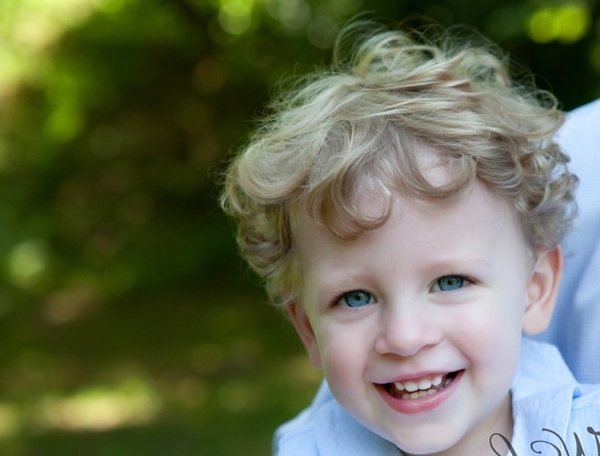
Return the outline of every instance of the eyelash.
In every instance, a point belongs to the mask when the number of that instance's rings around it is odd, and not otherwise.
[[[430,288],[432,290],[436,292],[442,292],[446,291],[448,292],[453,291],[457,291],[471,284],[476,282],[471,278],[463,275],[457,274],[447,274],[436,279]],[[458,288],[449,290],[437,289],[439,290],[433,290],[437,285],[439,289],[439,284],[443,279],[450,279],[448,278],[458,279],[462,280],[462,285]]]
[[[358,292],[364,293],[370,296],[372,302],[376,302],[374,295],[371,293],[362,289],[356,289],[354,290],[346,291],[336,296],[332,301],[332,305],[333,307],[337,306],[352,310],[357,310],[365,306],[357,306],[355,307],[347,305],[342,304],[341,301],[345,298],[349,296],[353,293],[360,293]]]

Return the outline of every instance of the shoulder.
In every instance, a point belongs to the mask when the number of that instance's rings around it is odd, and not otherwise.
[[[600,98],[574,110],[567,114],[565,123],[559,131],[557,135],[557,140],[563,147],[576,146],[586,145],[591,146],[598,146],[589,140],[600,138],[600,130],[596,127],[600,121]],[[577,151],[573,150],[574,154]]]
[[[307,415],[309,415],[309,408],[294,419],[279,427],[276,431],[273,441],[273,456],[320,456],[313,427],[307,421]]]
[[[347,413],[335,399],[324,381],[310,407],[303,411],[294,419],[278,428],[274,436],[273,451],[274,456],[330,456],[334,455],[353,456],[362,456],[374,454],[381,456],[398,456],[398,450],[393,444],[370,431]]]
[[[556,139],[561,148],[570,158],[569,168],[580,178],[579,187],[577,191],[577,201],[584,213],[588,210],[586,206],[590,205],[595,208],[600,206],[595,192],[591,197],[591,193],[598,188],[597,174],[600,169],[600,157],[598,153],[600,141],[600,102],[600,98],[567,114],[565,123],[557,134]]]
[[[313,428],[309,426],[297,426],[294,419],[278,428],[273,439],[273,456],[320,456],[319,449],[317,445],[317,440]],[[302,414],[297,417],[295,418],[300,418]]]
[[[587,199],[597,200],[597,198],[587,198],[586,196],[590,191],[598,188],[597,174],[600,169],[600,157],[598,153],[600,137],[600,99],[567,113],[565,122],[555,137],[562,150],[570,157],[569,168],[581,179],[577,193],[577,203],[583,206],[584,213],[588,203],[595,203]]]
[[[600,178],[600,127],[600,98],[567,114],[566,122],[558,133],[556,139],[563,151],[570,156],[569,169],[579,177],[579,185],[576,192],[578,214],[574,221],[573,228],[562,243],[565,260],[565,265],[556,307],[550,326],[545,332],[534,338],[548,341],[557,345],[578,380],[589,382],[600,382],[600,346],[597,342],[597,332],[600,321],[600,308],[597,304],[600,293],[600,283],[597,272],[600,265],[600,247],[598,234],[600,230]]]
[[[321,454],[317,444],[317,436],[315,430],[315,421],[317,416],[325,409],[330,408],[335,401],[328,388],[326,383],[323,381],[310,407],[303,411],[294,418],[280,426],[275,433],[273,441],[273,456],[317,456]]]

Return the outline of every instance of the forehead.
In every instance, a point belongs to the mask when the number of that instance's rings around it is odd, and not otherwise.
[[[318,269],[335,266],[337,262],[354,261],[357,257],[368,258],[375,245],[384,245],[376,253],[387,256],[394,255],[412,259],[427,258],[442,261],[460,257],[481,257],[494,258],[505,248],[527,252],[527,244],[514,209],[504,200],[490,192],[482,184],[476,183],[458,199],[441,202],[425,201],[405,197],[397,193],[393,193],[393,205],[388,220],[376,229],[364,231],[355,240],[344,242],[332,236],[326,226],[317,222],[305,211],[299,214],[292,229],[295,247],[302,269],[314,266]],[[376,194],[367,194],[361,196],[359,210],[369,216],[378,216],[384,209],[382,199]]]

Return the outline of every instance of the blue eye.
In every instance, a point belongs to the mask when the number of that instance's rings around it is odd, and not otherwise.
[[[437,280],[434,286],[434,291],[451,291],[459,289],[464,287],[466,282],[465,278],[459,276],[453,275],[449,275],[441,277]]]
[[[339,302],[339,303],[344,304],[349,307],[360,307],[364,306],[373,302],[373,298],[371,294],[365,291],[361,290],[354,290],[343,295]]]

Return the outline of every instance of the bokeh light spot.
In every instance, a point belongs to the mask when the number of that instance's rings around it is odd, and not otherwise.
[[[283,26],[290,30],[298,30],[305,26],[311,18],[311,12],[310,5],[304,0],[272,0],[267,3],[267,10],[270,15],[281,22]]]
[[[63,143],[68,141],[77,135],[84,125],[84,120],[80,109],[77,105],[68,103],[58,105],[50,115],[45,126],[44,131],[48,138],[58,143]]]
[[[258,392],[248,384],[244,382],[236,380],[232,380],[220,386],[217,392],[218,401],[225,410],[234,413],[238,413],[250,410],[258,403]]]
[[[225,31],[233,35],[240,35],[250,28],[252,21],[252,10],[247,4],[239,0],[231,0],[222,5],[219,11],[218,16],[219,23]]]
[[[0,438],[6,438],[11,437],[19,431],[22,425],[21,418],[18,408],[16,406],[9,404],[0,404]]]
[[[583,5],[566,5],[558,9],[558,14],[560,25],[560,33],[558,40],[566,44],[575,42],[583,38],[590,28],[591,22],[591,16],[589,10]]]
[[[569,44],[577,41],[584,37],[590,29],[591,21],[591,15],[589,10],[585,5],[575,4],[568,4],[558,7],[547,7],[536,10],[529,19],[527,31],[531,39],[536,42],[542,44],[548,43],[556,40],[564,44]]]
[[[142,379],[132,379],[114,387],[101,386],[85,389],[71,396],[59,397],[49,395],[43,400],[36,418],[42,427],[72,431],[81,430],[102,431],[127,426],[144,424],[152,420],[159,412],[161,405],[158,394]]]
[[[560,22],[554,13],[552,8],[543,8],[534,12],[529,21],[528,28],[528,33],[531,39],[536,42],[541,44],[548,43],[557,38],[560,32]]]
[[[8,259],[8,270],[11,281],[16,285],[25,288],[35,285],[48,266],[48,254],[47,249],[42,241],[34,239],[25,241],[14,247],[10,253]]]
[[[77,319],[86,313],[87,310],[93,306],[96,299],[96,291],[93,287],[80,285],[82,286],[75,286],[56,291],[49,295],[44,304],[44,309],[43,313],[46,320],[50,323],[56,325],[67,323]]]

